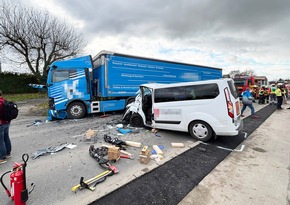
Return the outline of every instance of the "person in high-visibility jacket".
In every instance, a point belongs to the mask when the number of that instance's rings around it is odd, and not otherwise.
[[[264,104],[265,102],[265,95],[264,97],[265,92],[265,88],[266,87],[262,86],[259,91],[259,99],[258,104]]]
[[[277,89],[277,88],[275,84],[272,84],[270,88],[270,104],[275,104],[277,99],[276,100],[276,96],[275,92]]]
[[[281,106],[283,101],[282,92],[282,87],[280,84],[275,92],[277,99],[277,108],[278,110],[283,109]]]

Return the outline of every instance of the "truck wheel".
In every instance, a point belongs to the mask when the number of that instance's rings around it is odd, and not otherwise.
[[[135,97],[131,97],[129,98],[128,98],[126,102],[126,106],[131,103],[135,101]]]
[[[136,113],[132,114],[132,115],[130,119],[130,125],[133,127],[143,127],[144,125],[142,117],[138,114]]]
[[[72,103],[68,106],[67,111],[68,118],[73,119],[78,119],[83,118],[86,112],[85,110],[85,106],[80,102],[74,102]]]
[[[200,121],[195,121],[191,123],[189,127],[189,131],[192,137],[196,139],[197,140],[205,142],[210,140],[212,137],[212,133],[213,133],[212,129],[206,122]]]

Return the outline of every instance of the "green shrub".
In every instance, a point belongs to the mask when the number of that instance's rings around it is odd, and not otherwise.
[[[27,85],[30,84],[38,84],[37,81],[36,77],[31,74],[23,74],[8,72],[2,72],[4,73],[0,73],[0,91],[1,89],[3,93],[8,94],[14,94],[31,93],[35,93],[40,92],[37,90]]]

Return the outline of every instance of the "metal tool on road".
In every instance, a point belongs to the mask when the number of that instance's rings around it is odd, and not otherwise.
[[[77,191],[77,189],[81,190],[86,188],[92,191],[94,191],[97,184],[98,184],[105,181],[107,176],[111,176],[117,173],[118,173],[118,171],[116,167],[112,166],[110,166],[109,169],[94,177],[85,181],[84,182],[84,177],[81,177],[80,179],[80,183],[77,185],[71,188],[72,191],[75,192]],[[95,185],[92,185],[93,184]]]
[[[127,143],[117,138],[112,138],[112,137],[105,134],[104,137],[105,142],[111,143],[112,144],[120,148],[120,150],[126,150],[126,148],[124,146],[128,145],[126,144]]]
[[[133,156],[125,155],[120,155],[120,158],[129,159],[134,159],[134,157]]]
[[[100,166],[101,166],[107,170],[88,180],[84,181],[84,177],[81,177],[80,179],[80,183],[70,189],[74,192],[76,192],[77,189],[81,190],[85,188],[88,189],[92,191],[94,191],[96,186],[100,183],[104,182],[106,179],[106,177],[111,176],[119,172],[117,168],[115,166],[111,165],[110,161],[104,158],[108,153],[108,148],[104,147],[99,148],[95,148],[92,144],[89,148],[89,152],[90,156],[96,159]]]

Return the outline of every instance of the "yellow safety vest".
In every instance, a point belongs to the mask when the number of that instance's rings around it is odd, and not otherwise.
[[[275,94],[275,91],[278,89],[275,87],[271,87],[271,94]]]
[[[275,92],[276,96],[282,96],[282,93],[279,87]]]

